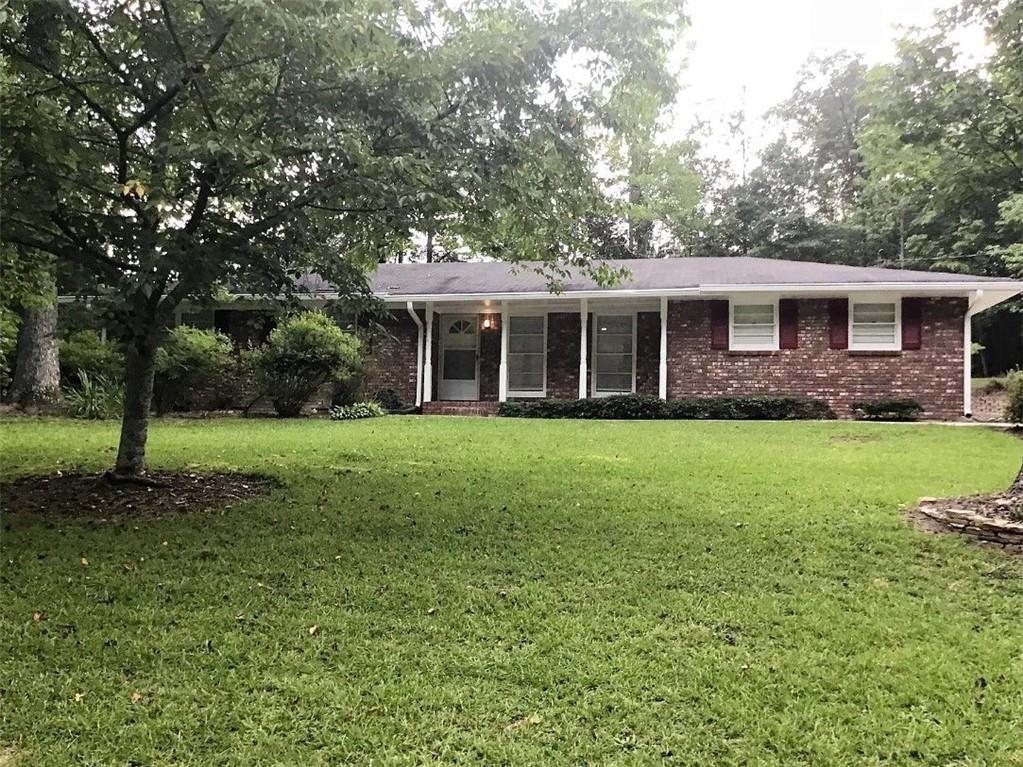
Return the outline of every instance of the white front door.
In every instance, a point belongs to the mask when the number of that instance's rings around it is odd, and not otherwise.
[[[440,369],[438,395],[440,400],[478,400],[478,318],[474,315],[440,315]]]

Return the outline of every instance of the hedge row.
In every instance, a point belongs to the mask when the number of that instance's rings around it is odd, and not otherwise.
[[[893,421],[916,421],[923,411],[922,406],[917,401],[910,399],[882,399],[870,401],[861,401],[852,403],[852,409],[855,417],[860,420]]]
[[[621,420],[662,419],[784,420],[809,419],[830,419],[835,417],[834,412],[823,401],[783,396],[730,396],[687,398],[667,401],[645,395],[622,395],[603,398],[572,400],[546,399],[542,400],[506,402],[499,406],[498,415],[508,417],[533,418],[561,418]]]

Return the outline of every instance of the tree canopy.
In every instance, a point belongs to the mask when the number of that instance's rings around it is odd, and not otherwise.
[[[664,42],[657,25],[671,25],[671,5],[578,2],[556,9],[517,2],[446,4],[356,0],[195,1],[15,0],[2,16],[4,161],[3,243],[26,256],[47,253],[76,268],[124,321],[127,344],[126,410],[117,467],[125,475],[142,471],[154,352],[164,327],[183,300],[203,301],[227,283],[258,293],[289,292],[294,274],[313,269],[352,295],[364,291],[366,266],[404,247],[423,222],[443,216],[473,249],[503,258],[550,260],[578,252],[582,216],[601,204],[593,156],[596,131],[606,125],[592,92],[570,88],[560,73],[563,61],[572,54],[601,62],[602,88],[612,92],[640,66],[656,66]]]

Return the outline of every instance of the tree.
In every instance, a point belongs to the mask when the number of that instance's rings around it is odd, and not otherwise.
[[[934,28],[903,38],[896,63],[872,70],[860,98],[870,114],[858,136],[867,175],[862,204],[865,223],[874,239],[892,244],[883,249],[891,265],[996,276],[1023,276],[1023,118],[1023,4],[1004,0],[971,0],[938,15]],[[975,335],[986,348],[984,354],[1004,370],[1023,362],[1022,303],[1017,300],[985,313],[976,321]],[[989,41],[988,56],[977,61],[963,54],[957,42],[964,27],[982,25]]]
[[[861,98],[870,114],[858,136],[867,172],[864,207],[870,226],[890,240],[898,240],[897,230],[904,229],[904,256],[912,266],[1003,276],[1014,273],[1013,251],[1023,236],[1023,216],[1016,217],[1018,197],[1023,189],[1023,6],[1002,0],[973,0],[938,16],[935,28],[901,40],[897,63],[872,70]],[[993,50],[989,59],[975,63],[966,60],[955,41],[964,24],[984,24]]]
[[[170,0],[59,0],[54,14],[61,54],[53,60],[39,55],[27,39],[32,0],[15,0],[2,18],[0,45],[10,85],[0,97],[5,127],[4,243],[48,253],[94,277],[103,298],[122,321],[126,355],[125,406],[114,475],[127,478],[143,472],[156,349],[177,307],[185,300],[202,302],[227,283],[272,296],[292,291],[294,273],[314,269],[336,284],[341,294],[364,294],[366,267],[405,246],[424,219],[441,213],[456,218],[462,238],[499,257],[554,260],[580,242],[580,216],[597,197],[588,127],[597,119],[587,100],[572,94],[558,74],[559,61],[576,51],[602,51],[613,62],[651,47],[635,33],[657,22],[628,4],[599,4],[616,10],[620,23],[615,34],[586,35],[590,9],[582,3],[556,11],[513,3],[460,7],[365,0],[280,0],[262,3],[221,0],[183,3]],[[23,161],[28,147],[36,147],[36,163]]]
[[[20,406],[29,407],[51,404],[58,398],[60,383],[57,331],[58,307],[52,259],[30,247],[5,248],[3,286],[4,312],[12,312],[17,306],[16,352],[13,379],[10,386],[9,399]],[[23,38],[26,50],[48,67],[59,68],[60,54],[57,39],[59,31],[53,4],[47,0],[41,0],[30,7],[25,17]],[[40,160],[38,148],[30,143],[6,145],[0,152],[5,168],[16,158],[19,166],[30,167]],[[0,71],[0,85],[11,85],[10,72],[5,68]],[[30,115],[36,107],[33,103],[18,105],[23,116]]]
[[[682,3],[675,0],[659,0],[637,5],[637,12],[631,14],[613,4],[593,3],[585,23],[588,31],[607,44],[603,48],[619,55],[591,58],[584,64],[590,75],[590,96],[597,105],[603,131],[602,147],[609,174],[605,184],[609,193],[604,207],[592,213],[591,223],[616,217],[627,241],[625,256],[636,258],[655,257],[695,211],[699,199],[700,179],[693,169],[695,145],[687,141],[671,143],[661,140],[661,128],[679,91],[679,73],[671,61],[673,51],[688,22]],[[623,42],[637,37],[648,42],[644,48],[623,47]],[[594,232],[613,252],[619,250],[605,237],[610,231],[604,226],[602,232]],[[622,37],[622,28],[631,29],[631,37]]]
[[[33,408],[50,404],[58,400],[60,387],[60,375],[57,330],[58,313],[55,287],[51,281],[40,293],[23,298],[19,324],[17,334],[15,362],[9,397],[11,402],[26,408]]]
[[[767,113],[780,127],[780,135],[759,153],[757,166],[747,171],[745,157],[745,115],[741,111],[733,118],[732,131],[743,142],[743,168],[739,178],[731,178],[712,187],[704,205],[709,224],[703,247],[704,252],[790,259],[865,263],[873,260],[875,244],[866,237],[858,204],[866,173],[856,139],[866,114],[858,100],[866,69],[860,58],[843,52],[822,58],[812,57],[804,64],[791,96]]]

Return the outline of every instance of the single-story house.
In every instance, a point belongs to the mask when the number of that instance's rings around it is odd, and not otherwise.
[[[504,400],[532,398],[585,398],[637,392],[667,399],[696,396],[773,394],[809,397],[826,401],[841,418],[850,416],[853,401],[911,397],[923,406],[926,419],[954,419],[971,413],[971,317],[1023,292],[1023,282],[960,274],[738,257],[610,261],[610,267],[626,267],[632,276],[606,288],[577,272],[562,281],[561,292],[551,294],[546,277],[527,264],[488,262],[381,264],[372,279],[372,290],[389,310],[389,335],[373,342],[363,387],[368,394],[388,388],[428,413],[490,413]],[[304,284],[310,302],[334,299],[330,286],[313,278]]]

